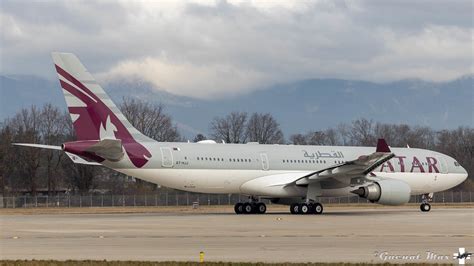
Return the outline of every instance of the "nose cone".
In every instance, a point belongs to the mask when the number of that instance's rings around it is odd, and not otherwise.
[[[458,166],[460,167],[457,167],[457,171],[456,172],[451,174],[452,182],[453,180],[453,186],[456,186],[464,182],[468,177],[468,173],[462,166]]]
[[[463,177],[462,182],[464,182],[468,177],[468,173],[464,167],[461,167],[462,171],[462,175]]]

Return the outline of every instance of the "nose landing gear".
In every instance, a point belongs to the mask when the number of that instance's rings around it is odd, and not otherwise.
[[[428,203],[422,203],[420,206],[420,210],[423,212],[429,212],[431,209],[431,205]]]
[[[420,206],[420,210],[423,212],[429,212],[431,209],[431,205],[428,203],[432,201],[433,197],[433,193],[422,194],[422,202]]]

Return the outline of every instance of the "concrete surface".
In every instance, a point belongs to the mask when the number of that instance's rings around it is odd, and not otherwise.
[[[430,213],[423,213],[411,206],[402,208],[326,208],[324,215],[290,215],[277,209],[265,215],[235,215],[229,210],[225,213],[180,212],[170,213],[74,214],[0,215],[0,259],[40,259],[157,260],[198,261],[200,251],[205,251],[205,260],[220,261],[311,262],[325,261],[332,262],[385,262],[415,262],[455,262],[452,257],[459,247],[464,247],[470,252],[474,252],[474,213],[472,208],[448,208],[434,207]],[[412,260],[402,259],[396,260],[394,255],[413,255]],[[437,254],[427,259],[427,251]]]

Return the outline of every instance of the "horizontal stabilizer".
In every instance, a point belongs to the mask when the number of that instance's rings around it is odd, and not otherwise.
[[[12,145],[17,146],[29,147],[45,149],[62,151],[62,147],[60,146],[46,145],[42,144],[22,143],[12,143]],[[88,161],[79,156],[73,154],[68,152],[65,152],[68,157],[75,163],[77,164],[94,165],[102,165],[96,162]]]
[[[124,152],[122,148],[122,144],[121,140],[108,139],[104,139],[93,145],[87,148],[86,151],[89,152],[96,154],[96,155],[108,160],[111,161],[115,162],[121,160],[124,156]]]
[[[38,148],[54,150],[62,150],[61,146],[45,145],[41,144],[23,143],[12,143],[12,145],[17,146],[31,147]]]

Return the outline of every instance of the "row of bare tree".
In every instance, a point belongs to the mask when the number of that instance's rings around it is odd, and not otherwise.
[[[284,139],[282,131],[280,129],[278,124],[271,114],[267,113],[266,114],[254,113],[249,117],[247,113],[243,112],[233,112],[224,117],[217,117],[212,120],[210,126],[212,137],[217,140],[222,140],[227,143],[236,143],[257,142],[261,144],[280,144],[284,143]]]
[[[13,116],[0,123],[0,193],[4,195],[15,193],[28,193],[35,194],[39,192],[51,194],[60,191],[70,191],[84,193],[98,190],[116,193],[139,193],[144,190],[155,190],[156,186],[140,181],[130,182],[130,178],[105,168],[79,165],[74,164],[62,153],[54,151],[11,146],[14,142],[37,143],[52,145],[59,145],[64,142],[74,140],[74,133],[69,114],[47,103],[41,109],[34,106],[27,109],[23,109]],[[373,146],[377,138],[384,137],[391,146],[407,146],[435,150],[452,156],[458,160],[470,173],[474,173],[474,129],[466,127],[450,130],[436,131],[428,127],[413,127],[406,125],[383,124],[364,119],[356,120],[349,124],[342,124],[335,128],[292,135],[287,143],[278,123],[271,114],[233,112],[222,117],[216,117],[210,123],[210,135],[214,140],[229,143],[257,142],[263,144],[329,145],[358,145]],[[149,103],[131,98],[125,98],[119,107],[124,114],[137,129],[155,140],[165,142],[184,141],[171,117],[162,105]],[[472,178],[461,187],[470,190],[474,188]],[[200,134],[195,137],[195,142],[207,138]]]

